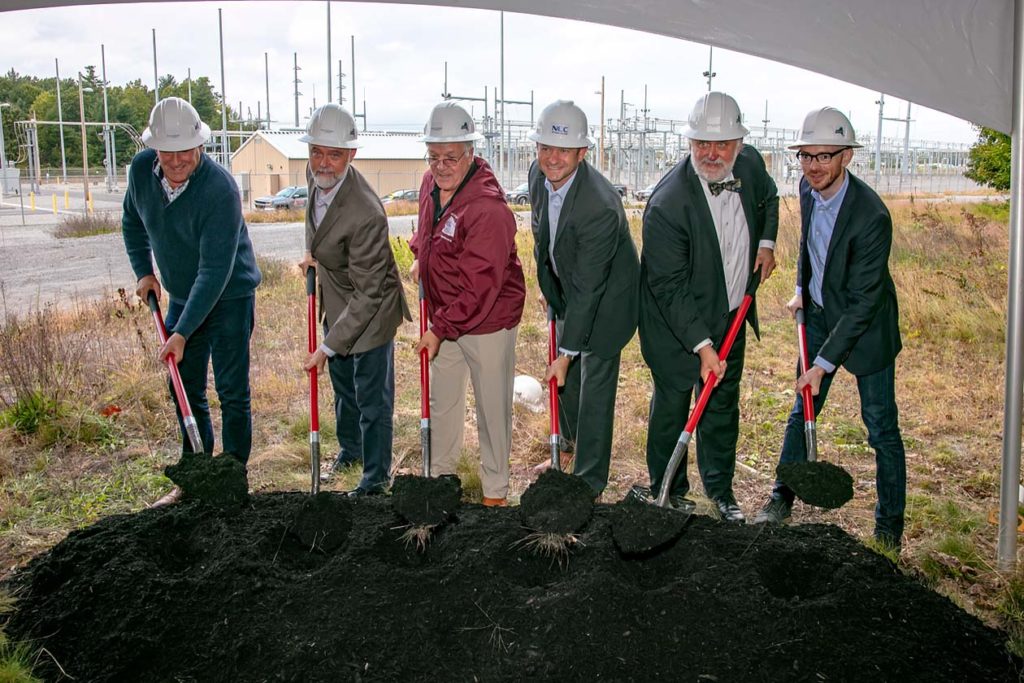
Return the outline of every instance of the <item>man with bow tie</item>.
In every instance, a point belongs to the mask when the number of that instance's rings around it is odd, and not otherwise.
[[[669,500],[674,507],[690,512],[696,507],[689,497],[685,457],[672,482],[662,481],[671,454],[687,419],[693,390],[699,391],[712,371],[718,380],[697,430],[697,463],[705,492],[724,521],[742,523],[746,521],[732,490],[739,422],[739,384],[744,362],[745,325],[741,329],[727,358],[720,361],[717,350],[743,298],[771,275],[775,267],[774,250],[778,224],[778,192],[758,151],[742,141],[747,132],[735,99],[721,92],[709,92],[696,103],[683,133],[689,138],[690,156],[664,176],[653,191],[644,213],[639,331],[643,356],[651,369],[654,387],[650,411],[647,451],[651,490],[635,489],[645,495],[657,496],[662,486],[669,486]],[[756,305],[750,305],[746,319],[758,335]]]

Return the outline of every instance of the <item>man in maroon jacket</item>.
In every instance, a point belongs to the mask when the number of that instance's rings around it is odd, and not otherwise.
[[[511,437],[516,335],[524,304],[525,282],[515,243],[516,225],[501,188],[487,162],[474,156],[474,142],[482,138],[468,112],[453,102],[443,102],[434,108],[423,132],[429,166],[420,187],[418,228],[410,244],[417,258],[411,271],[414,279],[422,278],[431,324],[416,346],[416,354],[426,348],[432,361],[430,401],[431,417],[431,475],[454,474],[462,447],[467,380],[472,381],[476,404],[480,451],[480,472],[485,506],[504,506],[507,499]]]

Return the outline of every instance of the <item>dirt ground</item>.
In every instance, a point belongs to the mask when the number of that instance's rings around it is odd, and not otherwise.
[[[1023,664],[1006,653],[1003,636],[911,578],[835,526],[819,524],[789,527],[733,526],[700,515],[689,518],[673,541],[640,555],[621,553],[613,537],[627,505],[596,504],[589,520],[568,542],[566,555],[539,555],[517,507],[497,509],[465,504],[432,530],[422,553],[401,539],[409,524],[396,514],[392,496],[353,500],[336,494],[275,493],[254,496],[234,511],[194,502],[108,518],[75,533],[16,573],[5,585],[19,596],[18,610],[7,625],[9,636],[47,649],[44,680],[64,680],[60,670],[80,681],[616,681],[649,680],[690,681],[1018,681]]]

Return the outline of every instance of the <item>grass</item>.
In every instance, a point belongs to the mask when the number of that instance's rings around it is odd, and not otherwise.
[[[1005,212],[998,204],[924,204],[901,199],[890,202],[896,228],[891,264],[899,293],[904,349],[897,362],[897,395],[907,448],[908,512],[902,555],[878,549],[975,614],[1008,630],[1012,647],[1024,653],[1024,574],[1004,575],[993,568],[997,530],[988,515],[998,507],[1003,395],[1007,236]],[[175,461],[180,443],[148,310],[126,292],[68,311],[50,308],[9,317],[0,334],[0,574],[54,545],[67,533],[107,515],[138,510],[167,490],[161,468]],[[252,346],[254,441],[249,480],[256,491],[308,491],[308,378],[300,369],[306,346],[304,279],[289,263],[261,260],[264,279],[257,296],[257,323]],[[786,417],[792,404],[795,355],[794,326],[783,305],[792,295],[799,223],[795,199],[782,198],[777,273],[759,290],[760,343],[750,336],[740,398],[741,426],[735,492],[745,512],[758,510],[770,490]],[[856,498],[838,511],[822,511],[797,504],[795,521],[833,523],[869,543],[873,530],[874,452],[866,445],[855,381],[841,370],[819,422],[819,457],[846,467],[855,478]],[[644,453],[651,384],[636,338],[623,350],[609,487],[602,499],[611,503],[647,477]],[[403,323],[396,338],[395,468],[420,471],[418,362],[413,352],[419,329],[415,321]],[[518,246],[529,292],[517,342],[516,373],[542,377],[547,355],[546,322],[539,304],[528,219],[519,216]],[[530,482],[529,467],[548,458],[548,416],[515,408],[510,499],[514,504]],[[466,441],[458,469],[467,501],[481,500],[474,408],[470,399],[466,412]],[[333,458],[335,447],[329,381],[321,379],[321,460]],[[406,275],[413,259],[406,242],[395,239],[392,244],[415,318],[416,291]],[[342,472],[323,488],[340,491],[356,485],[359,467]],[[632,231],[640,243],[640,211],[630,209]],[[700,486],[692,457],[691,483]],[[288,214],[263,213],[277,222]]]
[[[54,230],[54,236],[60,238],[72,238],[85,237],[120,232],[121,228],[121,220],[119,212],[98,212],[83,215],[77,214],[65,216]]]

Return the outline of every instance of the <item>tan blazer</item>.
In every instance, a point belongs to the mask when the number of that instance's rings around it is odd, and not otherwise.
[[[388,221],[383,207],[377,195],[359,172],[351,165],[341,187],[328,208],[319,229],[314,229],[313,210],[315,203],[314,183],[309,180],[309,198],[306,209],[306,248],[317,262],[321,319],[329,328],[323,343],[335,352],[345,356],[374,349],[392,340],[403,318],[412,320],[389,240]]]

